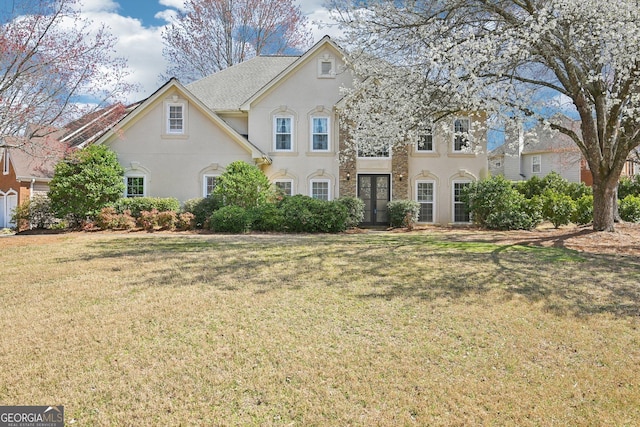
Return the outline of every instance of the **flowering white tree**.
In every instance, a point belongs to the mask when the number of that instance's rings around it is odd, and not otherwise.
[[[77,0],[14,0],[0,5],[0,146],[27,149],[29,144],[42,143],[48,133],[92,110],[96,111],[106,105],[114,103],[133,87],[124,80],[128,73],[124,60],[113,56],[114,39],[103,26],[94,24],[82,18]]]
[[[345,35],[342,41],[350,50],[352,67],[361,78],[347,109],[355,140],[367,140],[366,135],[381,135],[401,143],[429,117],[436,121],[458,111],[484,111],[491,115],[544,123],[571,138],[580,149],[593,173],[594,207],[594,230],[613,232],[617,182],[629,153],[640,144],[640,10],[637,0],[377,0],[364,2],[355,0],[333,0],[329,3],[335,17],[341,23]],[[552,119],[557,111],[572,115],[581,121],[578,131]]]

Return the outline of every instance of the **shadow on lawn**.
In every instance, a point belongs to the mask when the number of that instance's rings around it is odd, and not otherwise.
[[[545,309],[557,314],[582,316],[600,313],[610,313],[617,316],[640,316],[640,263],[637,257],[622,257],[581,253],[563,248],[563,241],[570,237],[559,238],[551,244],[533,239],[506,245],[458,239],[453,236],[405,235],[390,234],[374,236],[314,235],[272,236],[211,236],[195,238],[173,237],[168,238],[112,239],[99,242],[79,261],[88,261],[97,258],[113,260],[112,272],[137,266],[140,274],[123,276],[127,284],[135,286],[214,286],[223,291],[249,290],[255,295],[281,290],[325,287],[345,291],[345,297],[396,299],[416,298],[426,301],[444,300],[488,304],[495,298],[524,298],[532,303],[541,303]]]

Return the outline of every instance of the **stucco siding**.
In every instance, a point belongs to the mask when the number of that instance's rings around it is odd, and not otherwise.
[[[108,145],[117,153],[119,161],[125,170],[125,174],[145,176],[146,196],[157,197],[175,197],[181,201],[202,196],[203,174],[216,175],[222,173],[226,165],[237,160],[243,160],[252,164],[252,154],[241,146],[193,104],[174,93],[168,93],[167,96],[150,106],[144,114],[108,141]],[[185,135],[166,135],[166,102],[177,103],[184,103],[186,110]]]

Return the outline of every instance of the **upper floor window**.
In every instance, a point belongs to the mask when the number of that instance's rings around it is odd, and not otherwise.
[[[184,104],[169,104],[167,114],[167,133],[172,134],[180,134],[184,133]]]
[[[275,117],[275,121],[274,125],[275,129],[274,136],[274,143],[276,151],[293,151],[293,121],[291,117]]]
[[[325,179],[320,180],[310,180],[311,187],[310,196],[313,198],[326,201],[330,200],[330,181]]]
[[[6,147],[5,149],[4,147],[2,159],[3,157],[3,174],[5,175],[9,174],[10,169],[10,165],[9,152]]]
[[[469,133],[470,129],[470,122],[468,118],[458,118],[454,120],[454,131],[453,152],[460,152],[467,151],[470,147]]]
[[[541,173],[541,155],[534,155],[532,158],[532,173]]]
[[[378,147],[358,147],[358,157],[369,158],[390,158],[390,148],[388,144],[382,146]]]
[[[125,193],[125,197],[144,197],[146,193],[145,182],[145,177],[138,175],[136,176],[129,176],[125,177],[125,187],[126,185]]]
[[[318,60],[318,77],[323,78],[335,78],[335,59],[331,55],[325,54]]]
[[[421,129],[418,134],[417,151],[422,152],[433,152],[434,150],[433,139],[433,135],[432,124],[428,123]]]
[[[213,192],[216,186],[217,182],[217,176],[211,175],[204,175],[203,180],[203,197],[209,197]]]
[[[312,117],[312,151],[329,151],[329,117]]]

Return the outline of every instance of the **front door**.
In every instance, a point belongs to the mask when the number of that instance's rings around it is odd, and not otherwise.
[[[358,175],[358,197],[363,200],[365,204],[363,225],[372,226],[385,226],[389,225],[389,218],[387,205],[390,200],[390,175]]]

